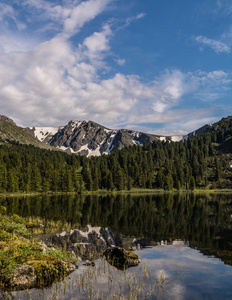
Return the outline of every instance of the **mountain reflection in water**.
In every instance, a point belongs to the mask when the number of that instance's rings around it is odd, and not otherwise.
[[[80,266],[77,270],[72,273],[62,282],[54,284],[49,288],[41,290],[36,289],[32,289],[28,291],[14,292],[12,294],[14,300],[25,300],[29,299],[38,300],[42,299],[51,300],[55,299],[64,300],[79,299],[77,300],[98,299],[156,299],[167,300],[165,299],[192,300],[209,300],[232,299],[232,267],[224,264],[220,259],[205,256],[197,250],[191,248],[182,241],[173,241],[171,245],[159,245],[152,247],[142,249],[136,252],[142,260],[138,267],[130,268],[125,271],[120,271],[115,268],[102,259],[96,259],[94,267]]]
[[[125,248],[130,248],[132,237],[141,238],[140,242],[143,246],[154,245],[158,242],[165,241],[179,240],[188,241],[190,246],[201,250],[204,254],[213,255],[220,258],[227,264],[232,265],[232,194],[195,194],[181,193],[177,194],[165,193],[167,194],[135,195],[83,196],[76,195],[46,196],[0,199],[0,205],[6,206],[9,213],[15,213],[25,217],[38,218],[45,226],[42,233],[49,234],[52,228],[52,223],[58,233],[67,228],[76,228],[90,225],[105,228],[110,228],[112,232],[116,234],[116,244]]]
[[[128,270],[126,272],[118,271],[100,258],[95,261],[95,267],[91,268],[81,266],[60,284],[54,285],[59,299],[99,299],[101,291],[105,299],[112,299],[115,290],[117,297],[138,292],[141,300],[146,298],[153,299],[232,299],[232,194],[204,194],[182,193],[177,194],[165,193],[164,194],[132,195],[83,196],[77,195],[43,196],[0,199],[0,205],[6,206],[9,213],[15,213],[34,220],[44,224],[42,235],[48,237],[65,230],[69,234],[71,229],[87,230],[97,228],[98,233],[105,231],[111,236],[111,242],[126,249],[133,248],[142,260],[139,266]],[[30,290],[30,299],[39,299],[42,293],[44,299],[53,299],[54,287],[40,291]],[[91,283],[91,291],[80,286],[80,279]],[[21,291],[17,296],[21,299],[28,299]],[[62,293],[67,285],[72,286],[67,293]],[[136,250],[141,246],[141,251]]]

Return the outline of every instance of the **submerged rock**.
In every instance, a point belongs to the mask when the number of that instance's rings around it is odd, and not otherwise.
[[[20,289],[25,289],[31,287],[35,285],[36,281],[35,269],[31,266],[27,265],[18,265],[14,271],[10,280],[9,285],[11,288]]]
[[[54,282],[63,278],[70,273],[76,270],[76,266],[71,263],[58,260],[53,262],[55,263],[45,264],[44,265],[43,261],[39,267],[40,261],[39,259],[37,265],[37,271],[36,268],[29,265],[18,265],[12,273],[11,277],[8,282],[5,282],[5,288],[11,290],[21,290],[29,288],[33,288],[37,287],[38,288],[50,286]]]
[[[103,256],[105,256],[108,263],[117,268],[121,270],[127,269],[128,268],[137,266],[141,261],[141,260],[138,255],[133,252],[125,250],[125,249],[118,247],[112,247],[114,248],[109,248],[104,251]]]
[[[95,265],[96,264],[92,261],[86,260],[84,265],[89,266],[90,266],[94,267]]]

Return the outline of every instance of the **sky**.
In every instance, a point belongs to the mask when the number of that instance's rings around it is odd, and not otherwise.
[[[232,100],[231,96],[232,82],[232,0],[197,0],[191,1],[179,0],[15,0],[0,0],[0,114],[10,117],[20,126],[64,126],[71,120],[91,120],[112,129],[124,128],[162,135],[179,135],[191,132],[206,124],[214,123],[232,114]]]

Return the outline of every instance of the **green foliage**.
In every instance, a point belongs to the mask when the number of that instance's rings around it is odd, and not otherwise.
[[[193,176],[191,176],[189,186],[190,190],[194,190],[195,188],[195,180]]]
[[[169,190],[175,189],[180,190],[190,190],[194,188],[231,188],[232,168],[230,168],[232,139],[232,118],[230,117],[215,124],[200,135],[191,137],[186,141],[175,142],[158,140],[151,144],[146,144],[142,147],[136,145],[99,157],[88,157],[56,151],[52,151],[38,148],[31,145],[22,145],[16,142],[10,142],[0,145],[0,192],[26,192],[76,192],[81,193],[85,190],[89,191],[108,190],[129,190],[133,188],[155,188]]]
[[[53,248],[49,248],[46,250],[46,254],[60,260],[68,262],[74,263],[79,260],[77,258],[73,258],[72,253],[67,251],[65,252],[58,249]]]
[[[1,207],[0,222],[0,288],[8,286],[14,270],[18,265],[22,265],[24,264],[29,265],[35,268],[35,274],[37,277],[37,283],[39,286],[46,285],[63,276],[68,272],[68,263],[66,262],[74,261],[72,257],[71,253],[67,253],[54,249],[43,251],[43,247],[41,244],[32,242],[30,238],[30,234],[25,225],[26,224],[25,220],[17,215],[7,215],[5,207]]]

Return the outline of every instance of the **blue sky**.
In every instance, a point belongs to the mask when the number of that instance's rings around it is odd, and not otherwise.
[[[54,0],[0,0],[0,114],[13,118],[19,126],[61,126],[72,120],[92,120],[110,128],[125,128],[164,135],[184,134],[192,131],[207,123],[213,123],[232,114],[231,90],[232,86],[232,0],[197,0],[193,1],[179,0]]]

